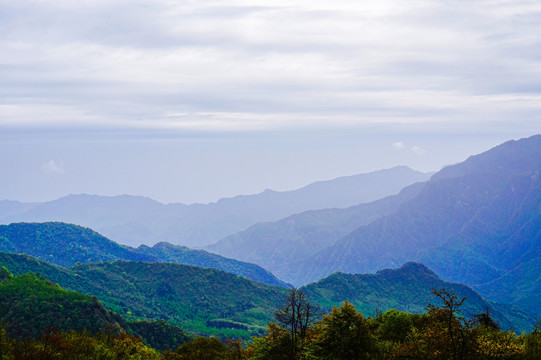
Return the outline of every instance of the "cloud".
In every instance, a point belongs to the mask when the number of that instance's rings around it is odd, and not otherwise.
[[[419,146],[413,146],[410,150],[416,154],[420,155],[425,153],[425,150]]]
[[[403,142],[399,141],[394,143],[393,142],[393,147],[397,149],[403,149],[405,146]]]
[[[362,2],[310,0],[248,2],[244,0],[230,0],[197,2],[104,0],[28,2],[27,0],[0,2],[0,59],[0,93],[5,94],[1,103],[11,111],[0,120],[0,126],[48,126],[184,128],[211,131],[242,131],[246,129],[286,129],[290,127],[357,127],[369,124],[461,124],[512,123],[518,118],[533,125],[539,122],[541,103],[541,38],[541,4],[525,0],[505,1],[480,0],[453,4],[440,0],[405,2],[394,0],[371,0]],[[187,113],[183,120],[171,117],[170,113]]]
[[[53,160],[49,160],[48,162],[42,164],[41,168],[44,173],[51,174],[64,174],[65,172],[64,168]]]

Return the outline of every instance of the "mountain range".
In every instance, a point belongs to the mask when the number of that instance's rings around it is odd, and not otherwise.
[[[409,185],[396,194],[344,208],[316,209],[291,215],[294,207],[285,206],[270,190],[259,195],[228,199],[207,205],[160,204],[151,200],[132,197],[107,198],[75,196],[44,204],[0,203],[0,209],[6,217],[27,216],[49,209],[52,213],[70,213],[100,222],[104,226],[124,226],[140,236],[157,239],[155,231],[176,233],[192,219],[192,230],[205,223],[205,231],[214,232],[207,240],[227,231],[213,229],[213,223],[243,220],[240,232],[228,236],[205,248],[241,260],[253,262],[273,270],[285,281],[304,288],[310,299],[326,309],[348,300],[367,313],[392,308],[420,313],[430,300],[432,290],[444,287],[466,297],[472,306],[465,309],[472,314],[489,310],[506,329],[527,330],[533,315],[540,315],[541,266],[541,134],[529,138],[508,142],[435,173],[428,181]],[[261,333],[287,292],[287,285],[259,266],[163,242],[154,242],[134,248],[116,243],[89,229],[65,223],[14,223],[0,228],[0,266],[5,266],[16,275],[35,271],[66,289],[96,296],[107,309],[129,319],[170,319],[173,323],[196,333],[244,337]],[[266,201],[269,214],[282,205],[287,210],[281,219],[254,224]],[[188,209],[190,215],[177,224],[179,215],[166,207]],[[39,259],[12,253],[26,253]],[[196,266],[181,265],[175,262],[189,263]]]
[[[267,323],[273,320],[273,314],[286,301],[287,289],[259,283],[225,272],[180,264],[119,261],[91,264],[80,264],[68,269],[58,267],[25,255],[0,253],[0,266],[4,266],[14,274],[38,273],[65,289],[97,297],[107,309],[131,321],[138,319],[156,320],[163,319],[193,333],[247,339],[251,335],[263,334]],[[410,263],[399,269],[382,271],[374,275],[349,275],[337,273],[303,288],[311,302],[326,310],[339,305],[347,298],[371,316],[376,310],[386,311],[392,308],[405,309],[414,312],[422,312],[427,303],[436,301],[437,297],[429,295],[433,288],[445,288],[455,292],[460,297],[467,297],[467,316],[483,312],[488,308],[495,319],[505,328],[513,328],[518,331],[529,330],[533,321],[533,316],[519,309],[489,303],[468,287],[443,281],[423,265]]]
[[[518,305],[536,313],[541,313],[541,306],[538,300],[541,280],[538,276],[541,252],[541,136],[537,136],[505,143],[479,155],[473,156],[462,163],[448,167],[433,175],[416,196],[400,204],[396,211],[358,228],[317,253],[287,264],[284,274],[291,274],[285,280],[295,284],[306,283],[320,279],[336,271],[351,273],[373,272],[381,269],[397,267],[408,261],[420,261],[444,279],[472,286],[490,299]]]
[[[163,243],[159,243],[151,247],[141,245],[138,249],[118,244],[97,233],[90,229],[71,224],[59,223],[14,223],[9,225],[0,225],[0,251],[27,254],[55,265],[69,268],[77,263],[88,263],[118,260],[125,260],[155,262],[173,262],[190,265],[212,268],[236,274],[260,282],[285,287],[289,285],[277,279],[273,274],[257,265],[227,258],[200,250],[194,250],[179,246]]]
[[[371,202],[357,205],[343,209],[334,209],[312,210],[290,216],[276,222],[267,222],[255,224],[246,230],[225,238],[215,244],[205,246],[206,250],[225,256],[257,264],[267,269],[280,278],[287,280],[298,286],[303,284],[297,281],[294,269],[289,268],[288,264],[296,262],[321,250],[326,248],[342,237],[359,227],[396,211],[399,205],[417,195],[423,187],[425,183],[417,183],[404,188],[399,194],[390,196]]]
[[[258,222],[267,221],[274,221],[290,215],[308,210],[338,207],[345,207],[374,200],[397,193],[404,187],[413,183],[426,180],[430,175],[403,166],[370,173],[338,178],[333,180],[317,182],[296,190],[280,192],[268,190],[256,195],[244,195],[222,199],[214,203],[188,205],[177,203],[166,205],[147,198],[127,195],[112,197],[89,195],[70,195],[50,202],[29,204],[10,201],[0,201],[0,223],[5,224],[16,222],[42,222],[57,221],[76,224],[91,228],[119,243],[135,246],[142,244],[151,245],[161,242],[198,247],[210,244],[244,229]]]

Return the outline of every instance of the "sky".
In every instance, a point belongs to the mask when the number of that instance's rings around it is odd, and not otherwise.
[[[239,194],[257,193],[265,189],[290,190],[316,181],[403,165],[422,171],[436,171],[505,141],[541,133],[541,1],[355,0],[219,0],[180,1],[168,0],[0,0],[0,200],[47,201],[72,193],[111,195],[129,194],[147,196],[163,202],[208,202]]]

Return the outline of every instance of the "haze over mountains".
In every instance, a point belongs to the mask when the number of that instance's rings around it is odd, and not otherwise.
[[[413,183],[426,180],[431,175],[418,172],[406,167],[397,167],[390,169],[314,183],[297,190],[282,192],[268,190],[256,195],[244,195],[220,200],[216,203],[184,205],[179,203],[166,205],[150,199],[136,196],[123,196],[109,197],[89,195],[71,195],[49,202],[37,204],[27,204],[10,201],[0,201],[0,223],[61,221],[89,227],[120,243],[135,246],[142,244],[151,245],[164,241],[174,244],[195,247],[211,244],[261,221],[274,221],[290,215],[308,210],[349,206],[371,201],[397,193],[404,187]]]
[[[290,264],[287,271],[292,277],[284,279],[295,284],[312,282],[336,271],[351,273],[373,272],[383,268],[397,267],[408,261],[421,261],[444,279],[473,286],[494,300],[504,300],[541,314],[540,304],[531,297],[512,296],[512,294],[529,294],[538,299],[541,278],[532,274],[539,274],[541,249],[541,135],[530,138],[508,142],[485,153],[471,157],[467,161],[444,169],[431,178],[416,197],[401,204],[395,212],[357,229],[315,254]],[[506,283],[505,296],[497,289]]]
[[[204,247],[210,251],[224,256],[258,264],[267,269],[280,278],[288,279],[298,285],[303,283],[296,282],[295,271],[287,266],[332,245],[336,241],[362,225],[368,224],[386,215],[393,213],[403,202],[419,194],[425,183],[416,183],[405,188],[398,194],[368,203],[361,204],[343,209],[333,209],[313,210],[290,216],[276,222],[268,222],[255,224],[246,230],[225,238],[217,243]]]
[[[207,331],[239,331],[246,337],[263,329],[278,301],[287,291],[285,282],[300,286],[318,303],[328,308],[348,299],[365,312],[395,308],[407,311],[422,311],[433,287],[448,287],[477,304],[471,310],[489,308],[503,326],[524,329],[531,323],[532,314],[541,315],[541,205],[541,134],[525,139],[508,142],[438,172],[425,182],[410,183],[396,194],[343,208],[315,209],[287,215],[276,221],[259,222],[204,248],[238,260],[163,242],[134,248],[116,243],[93,231],[76,225],[60,223],[18,223],[0,226],[0,251],[29,254],[59,267],[11,254],[2,254],[0,263],[16,274],[35,271],[71,290],[97,295],[107,308],[129,318],[130,314],[151,319],[172,317],[177,324]],[[230,220],[248,223],[256,218],[290,212],[297,207],[324,203],[323,199],[308,201],[293,200],[325,193],[319,184],[289,194],[267,191],[259,195],[235,197],[207,205],[161,204],[149,199],[126,196],[113,198],[78,195],[43,204],[0,203],[5,218],[70,215],[98,223],[127,235],[129,230],[141,238],[183,233],[181,228],[204,229],[216,237]],[[363,176],[379,182],[387,189],[387,182],[378,177],[429,177],[407,168],[399,167]],[[354,192],[347,184],[353,179],[336,180],[349,194]],[[178,209],[192,213],[180,221]],[[111,294],[111,286],[122,289],[122,294]],[[216,306],[206,294],[223,302]]]

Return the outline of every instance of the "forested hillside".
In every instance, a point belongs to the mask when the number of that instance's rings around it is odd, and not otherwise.
[[[349,301],[360,311],[365,314],[372,315],[378,312],[393,309],[413,313],[423,313],[427,304],[434,300],[433,289],[444,289],[454,292],[458,297],[467,299],[462,309],[466,315],[477,314],[488,310],[493,318],[504,329],[520,332],[530,330],[536,316],[519,308],[488,302],[473,290],[465,285],[443,281],[437,275],[422,264],[414,263],[408,263],[397,269],[388,269],[379,271],[375,274],[346,274],[337,272],[317,282],[308,285],[301,288],[307,295],[309,299],[321,306],[326,310],[330,311],[333,306],[338,306],[345,301]]]
[[[156,262],[171,262],[212,268],[229,272],[268,284],[287,287],[288,285],[278,279],[268,271],[256,265],[226,258],[200,250],[194,250],[165,243],[160,243],[151,248],[146,246],[142,246],[136,249],[116,243],[90,229],[75,225],[60,223],[15,223],[8,225],[0,225],[0,251],[27,254],[55,265],[69,267],[77,263],[87,263],[116,260],[126,260]]]
[[[0,323],[4,325],[9,336],[22,339],[35,338],[44,333],[48,327],[54,327],[61,331],[76,330],[87,330],[95,334],[107,325],[119,331],[123,328],[119,324],[120,318],[105,310],[96,297],[85,295],[75,292],[63,290],[60,286],[51,282],[40,274],[29,273],[13,276],[4,265],[0,270],[0,292]]]
[[[107,309],[115,312],[128,319],[164,319],[191,332],[203,334],[213,334],[223,337],[241,337],[247,339],[249,334],[261,334],[266,324],[272,320],[275,309],[283,303],[287,289],[265,285],[224,272],[177,264],[148,263],[119,261],[107,263],[77,265],[70,269],[62,269],[23,255],[0,253],[0,265],[12,269],[13,274],[39,273],[66,289],[97,296]],[[471,299],[468,311],[475,314],[489,307],[504,328],[527,329],[533,324],[534,316],[517,308],[488,303],[472,290],[462,285],[444,282],[422,265],[408,264],[400,269],[383,271],[375,275],[356,275],[336,274],[304,288],[310,300],[327,310],[347,299],[356,304],[370,315],[376,310],[384,311],[395,308],[418,313],[423,312],[424,301],[430,298],[430,292],[435,287],[446,287],[454,290],[460,295]]]
[[[56,267],[28,256],[5,253],[0,253],[0,265],[10,269],[13,274],[39,273],[66,289],[96,296],[108,310],[113,311],[128,320],[145,319],[154,320],[165,319],[169,322],[193,333],[212,334],[222,337],[241,338],[248,339],[250,335],[263,333],[266,324],[272,319],[273,310],[282,302],[287,289],[279,287],[273,287],[222,271],[172,263],[154,263],[121,261],[92,264],[80,264],[68,269]]]

